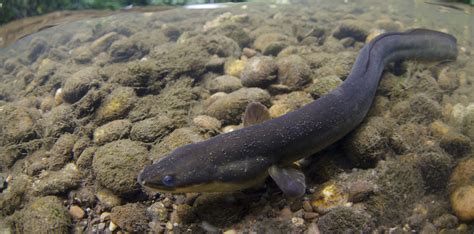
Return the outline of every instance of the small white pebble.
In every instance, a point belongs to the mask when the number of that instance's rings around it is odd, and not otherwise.
[[[13,177],[12,175],[8,175],[5,180],[8,184],[9,183],[12,181]]]
[[[112,231],[116,230],[117,226],[114,222],[110,222],[109,227],[109,231],[114,232]]]
[[[300,226],[304,225],[304,219],[296,217],[293,217],[291,220],[294,225],[296,226]]]

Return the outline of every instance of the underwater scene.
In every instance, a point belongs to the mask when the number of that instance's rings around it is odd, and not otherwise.
[[[414,0],[377,0],[292,1],[288,0],[189,5],[137,11],[120,10],[92,16],[86,14],[60,23],[42,23],[26,33],[24,26],[8,31],[5,25],[0,26],[0,223],[0,233],[367,233],[474,233],[474,5],[466,3]]]

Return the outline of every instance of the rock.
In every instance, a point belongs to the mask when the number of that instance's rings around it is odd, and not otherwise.
[[[221,227],[226,225],[237,221],[241,219],[245,213],[245,205],[241,204],[232,194],[214,194],[210,193],[200,195],[195,201],[193,206],[194,212],[200,219],[218,227]],[[226,207],[226,209],[222,209],[219,207]]]
[[[351,37],[358,41],[363,42],[364,42],[366,38],[369,33],[370,28],[371,28],[369,24],[365,22],[356,20],[345,20],[341,22],[341,23],[338,27],[333,34],[334,37],[340,39],[348,37]]]
[[[210,116],[204,115],[199,115],[193,118],[193,124],[197,127],[201,129],[206,132],[213,133],[218,133],[220,130],[221,126],[221,122],[217,119]]]
[[[92,165],[92,163],[95,152],[98,149],[95,147],[88,147],[80,154],[76,162],[77,166],[82,170],[80,171],[86,171],[91,169]]]
[[[335,208],[342,206],[349,206],[348,200],[349,194],[344,191],[343,187],[339,185],[332,181],[327,183],[319,189],[314,193],[314,197],[311,201],[311,205],[316,212],[321,213],[326,213]]]
[[[95,191],[93,191],[93,189],[89,187],[82,187],[77,190],[71,191],[69,194],[69,198],[71,198],[83,207],[92,207],[96,204],[96,200],[97,200]]]
[[[34,181],[33,185],[33,189],[36,194],[41,195],[53,195],[66,193],[69,190],[77,187],[80,185],[82,176],[75,164],[69,162],[64,168],[59,171],[51,171],[43,172],[38,180]]]
[[[370,214],[363,210],[358,210],[353,208],[347,207],[337,207],[318,219],[317,224],[322,234],[323,233],[334,233],[357,232],[371,232],[375,227]]]
[[[262,56],[260,57],[254,57],[249,60],[246,64],[242,72],[241,76],[242,84],[247,87],[265,87],[272,83],[272,82],[276,80],[277,76],[277,65],[273,59],[273,58],[266,56]]]
[[[102,190],[97,191],[96,195],[98,199],[102,206],[103,206],[106,208],[113,208],[113,207],[121,205],[122,202],[121,198],[112,193],[110,190],[104,189],[100,189]]]
[[[241,73],[242,73],[247,62],[248,61],[236,59],[229,59],[224,65],[224,72],[227,76],[228,75],[236,77],[241,77]]]
[[[213,55],[206,64],[206,69],[210,71],[217,72],[221,73],[223,71],[224,65],[226,61],[226,59],[225,58],[221,58],[216,55]]]
[[[178,44],[185,44],[189,46],[198,47],[202,47],[206,49],[208,53],[212,55],[216,55],[220,57],[232,57],[236,58],[240,57],[241,50],[238,44],[232,39],[228,37],[221,35],[213,35],[209,36],[197,36],[190,38],[183,42]]]
[[[89,90],[100,78],[99,73],[97,68],[89,67],[84,69],[80,70],[69,77],[65,82],[62,89],[62,97],[64,101],[69,103],[73,103],[77,101],[83,97]]]
[[[148,216],[153,220],[156,220],[160,222],[166,222],[169,220],[168,216],[169,212],[168,210],[162,202],[156,202],[149,206],[146,211],[147,211]]]
[[[471,104],[466,108],[462,122],[462,126],[463,130],[462,132],[472,140],[474,140],[474,104]]]
[[[73,148],[77,138],[76,136],[72,134],[67,133],[62,135],[61,135],[55,143],[49,153],[48,164],[49,164],[49,168],[53,170],[58,170],[64,166],[68,162],[72,160],[73,158]]]
[[[447,152],[452,155],[456,157],[461,157],[465,155],[470,152],[471,148],[471,142],[470,138],[454,131],[451,131],[443,135],[440,141],[440,146]]]
[[[305,90],[310,93],[312,97],[316,99],[321,97],[327,94],[342,84],[343,81],[338,77],[334,75],[323,77],[314,80],[312,84]]]
[[[453,161],[451,157],[441,152],[424,152],[419,154],[419,159],[418,166],[419,166],[428,191],[435,193],[436,192],[444,191],[448,183],[449,177],[452,171],[453,165]]]
[[[129,120],[115,120],[110,122],[95,129],[94,133],[93,134],[93,141],[97,144],[101,145],[110,142],[128,137],[132,124]]]
[[[131,40],[132,39],[127,38],[123,38],[113,42],[108,50],[110,56],[111,62],[115,63],[127,61],[140,58],[143,56],[142,46],[140,42]]]
[[[125,116],[132,107],[136,100],[136,94],[132,88],[124,87],[120,87],[112,91],[112,93],[108,95],[98,108],[96,112],[96,116],[99,121],[102,122],[108,121],[120,118]]]
[[[134,192],[138,190],[139,186],[135,178],[143,167],[151,163],[147,156],[148,152],[146,148],[135,142],[128,140],[119,140],[107,144],[98,148],[92,163],[93,169],[98,181],[105,187],[119,194],[125,194]]]
[[[269,110],[270,116],[273,118],[275,118],[295,110],[313,101],[313,100],[310,95],[304,92],[300,91],[296,91],[288,94],[278,95]]]
[[[113,207],[111,213],[111,218],[112,222],[117,225],[125,231],[132,232],[142,232],[146,230],[148,226],[148,218],[146,214],[146,207],[139,203],[129,203],[122,206]]]
[[[73,109],[70,105],[61,105],[54,108],[49,112],[45,114],[43,120],[42,118],[41,124],[44,130],[43,136],[48,137],[59,137],[63,133],[68,132],[72,132],[76,126]]]
[[[235,23],[226,23],[217,27],[210,31],[212,33],[210,34],[220,35],[224,35],[229,38],[233,39],[236,43],[237,42],[240,47],[244,47],[249,45],[251,41],[251,40],[246,30],[242,26],[241,24]]]
[[[14,225],[16,230],[22,233],[34,233],[40,230],[46,232],[54,232],[67,233],[71,224],[71,219],[66,208],[63,205],[62,201],[58,198],[54,196],[47,196],[38,198],[27,204],[26,207],[16,214],[15,213]]]
[[[271,55],[275,56],[282,50],[292,44],[296,43],[296,39],[283,34],[277,33],[265,33],[260,35],[255,39],[254,44],[254,48],[260,51],[265,55]]]
[[[409,101],[410,108],[413,113],[411,114],[416,114],[414,115],[418,116],[420,122],[431,122],[441,117],[441,107],[438,102],[437,102],[432,99],[428,95],[423,93],[419,93],[411,97]]]
[[[251,58],[254,57],[257,53],[258,52],[253,49],[249,48],[243,48],[243,56],[244,54],[247,58]]]
[[[222,75],[224,76],[219,76],[214,78],[206,85],[210,92],[213,93],[221,92],[228,93],[232,92],[241,88],[242,88],[242,83],[240,79],[236,77],[228,75]]]
[[[393,120],[391,119],[380,117],[371,117],[351,133],[347,139],[348,141],[346,145],[346,153],[353,163],[361,167],[373,167],[378,161],[384,157],[389,138],[391,134],[391,126],[393,126]]]
[[[458,219],[456,216],[449,214],[443,214],[443,215],[433,220],[433,223],[437,228],[442,229],[451,228],[455,228],[458,224]],[[474,206],[470,206],[473,207],[474,207]]]
[[[69,213],[74,219],[79,220],[83,218],[84,218],[85,214],[85,212],[81,207],[74,205],[72,205],[69,209]]]
[[[42,98],[40,105],[40,109],[44,112],[49,112],[55,105],[55,101],[53,96],[49,95],[46,96]]]
[[[448,67],[444,68],[439,72],[437,81],[439,85],[439,86],[442,90],[451,91],[451,92],[458,88],[459,86],[459,80],[455,72],[454,71],[450,71]]]
[[[199,142],[204,140],[204,138],[190,128],[180,128],[175,130],[161,141],[153,146],[150,152],[150,156],[153,161],[155,161],[165,156],[173,150],[179,147],[187,144]]]
[[[184,204],[180,204],[178,205],[177,205],[176,209],[171,215],[171,222],[176,223],[190,224],[191,223],[195,221],[197,217],[196,216],[194,212],[194,210],[190,205]]]
[[[225,124],[234,123],[238,123],[248,103],[253,102],[260,102],[267,105],[271,97],[267,91],[257,88],[242,88],[222,97],[213,102],[206,108],[204,112],[209,115],[216,118]]]
[[[37,129],[36,125],[40,116],[36,110],[22,106],[16,106],[13,104],[7,104],[0,109],[0,125],[2,126],[2,130],[0,133],[0,142],[3,146],[8,143],[16,143],[21,142],[28,141],[37,137]]]
[[[372,194],[377,191],[377,187],[373,182],[360,179],[362,180],[356,180],[352,182],[347,186],[346,191],[348,194],[348,201],[351,202],[355,203],[360,202],[365,200]]]
[[[130,139],[132,140],[146,142],[153,142],[158,139],[158,140],[162,138],[166,135],[172,130],[174,129],[173,121],[167,116],[162,115],[150,118],[134,123],[130,132]]]
[[[465,159],[460,161],[456,167],[451,175],[449,183],[449,191],[452,192],[457,188],[460,187],[467,185],[474,185],[474,159],[473,157],[469,157]]]
[[[94,54],[97,54],[101,52],[104,52],[109,48],[112,43],[120,38],[120,35],[115,32],[110,32],[100,37],[93,42],[91,44],[89,48]]]
[[[31,178],[24,174],[17,174],[14,178],[7,182],[9,187],[0,194],[0,216],[9,215],[11,214],[22,205],[26,197],[25,196],[27,192],[31,189]]]
[[[278,72],[278,80],[280,84],[287,85],[290,89],[295,90],[301,89],[305,85],[310,82],[311,69],[305,61],[300,56],[296,55],[289,55],[291,56],[284,57],[277,60]]]
[[[31,40],[31,41],[28,48],[27,57],[31,63],[35,62],[41,55],[46,54],[47,50],[48,52],[50,47],[47,42],[44,38],[40,37],[36,37]]]

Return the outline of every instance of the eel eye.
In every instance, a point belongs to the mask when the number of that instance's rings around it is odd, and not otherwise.
[[[169,175],[165,175],[167,176],[163,177],[162,182],[165,186],[170,187],[172,187],[174,183],[174,179],[173,176]]]

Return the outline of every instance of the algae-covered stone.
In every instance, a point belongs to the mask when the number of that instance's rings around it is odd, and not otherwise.
[[[91,67],[80,70],[69,77],[65,82],[62,91],[62,97],[64,101],[69,103],[73,103],[77,101],[83,97],[95,83],[99,80],[99,76],[98,69],[93,67]]]
[[[452,155],[457,157],[461,157],[465,155],[470,151],[472,147],[470,138],[459,133],[454,131],[451,131],[443,135],[440,141],[440,146],[447,152]]]
[[[246,64],[241,75],[242,84],[247,87],[264,87],[268,85],[274,81],[277,77],[277,65],[273,59],[273,58],[266,56],[262,56],[260,57],[254,57],[249,60]]]
[[[342,81],[339,77],[332,75],[333,76],[328,76],[319,78],[314,80],[312,84],[306,89],[311,95],[314,98],[318,98],[327,94],[331,91],[338,87],[342,82]]]
[[[265,55],[272,55],[276,56],[279,52],[290,45],[295,43],[296,39],[283,34],[277,33],[266,33],[257,37],[254,42],[254,48],[255,48],[260,51]]]
[[[110,32],[100,37],[91,43],[90,48],[90,50],[94,53],[98,53],[106,51],[108,48],[112,43],[120,38],[120,36],[118,33],[114,32]]]
[[[220,120],[225,124],[234,123],[238,123],[248,103],[253,102],[260,102],[267,105],[270,99],[270,94],[266,91],[259,88],[242,88],[229,94],[219,98],[213,102],[205,109],[205,113]]]
[[[36,110],[18,105],[11,104],[7,104],[0,109],[0,125],[3,127],[0,131],[0,144],[12,143],[26,141],[30,140],[37,137],[37,129],[36,125],[39,118],[39,114]]]
[[[143,56],[144,50],[143,46],[140,42],[134,41],[128,38],[124,38],[113,42],[108,50],[111,60],[111,62],[117,63],[118,62],[122,62],[130,60],[137,59]]]
[[[349,136],[346,148],[346,152],[351,160],[357,165],[363,167],[373,167],[379,160],[383,158],[385,153],[391,131],[392,120],[380,117],[372,117],[360,126]]]
[[[117,224],[121,228],[125,231],[132,232],[143,232],[147,229],[148,225],[148,217],[146,213],[146,207],[139,203],[129,203],[122,206],[118,206],[113,208],[110,216],[113,223]]]
[[[217,133],[221,127],[221,122],[217,119],[210,116],[204,115],[199,115],[194,118],[193,119],[193,124],[197,127],[201,129],[203,131],[213,133]]]
[[[200,195],[195,201],[193,205],[194,212],[200,219],[210,223],[219,227],[228,225],[235,222],[239,221],[245,214],[246,206],[239,202],[235,196],[231,194],[214,194],[210,193]],[[222,207],[227,207],[223,210]]]
[[[346,20],[342,22],[333,34],[333,36],[339,39],[341,39],[347,37],[351,37],[358,41],[364,42],[366,38],[369,33],[370,27],[371,29],[370,24],[367,23],[363,21],[355,20],[353,20],[349,19],[351,20]]]
[[[136,142],[128,140],[119,140],[106,144],[98,149],[95,154],[92,165],[98,181],[105,187],[119,194],[124,194],[134,192],[138,190],[139,186],[135,178],[143,167],[151,163],[147,157],[148,153],[147,149]]]
[[[65,164],[73,159],[73,149],[75,142],[77,138],[74,134],[67,134],[69,133],[63,135],[56,141],[54,145],[50,151],[50,156],[48,159],[49,168],[55,170],[62,168]]]
[[[174,128],[172,120],[166,116],[161,115],[156,117],[146,119],[138,122],[133,125],[130,134],[130,139],[137,141],[152,142],[163,137],[167,134]]]
[[[221,35],[213,35],[209,36],[197,36],[187,39],[179,44],[185,44],[189,46],[202,47],[207,50],[209,54],[213,55],[217,55],[220,57],[233,57],[237,58],[240,57],[241,50],[238,44],[232,39],[228,37]]]
[[[450,197],[451,203],[452,208],[457,217],[464,221],[469,221],[467,222],[474,220],[474,185],[468,185],[464,186],[461,186],[454,190]]]
[[[427,94],[421,93],[419,93],[410,98],[409,103],[410,101],[410,106],[411,110],[418,118],[420,122],[430,122],[437,119],[441,117],[441,107],[438,102],[437,102],[431,98]]]
[[[96,194],[97,198],[102,206],[109,209],[115,207],[115,206],[119,206],[122,202],[121,198],[115,195],[112,191],[105,189],[100,189]]]
[[[310,82],[311,69],[310,68],[303,58],[297,55],[289,55],[291,56],[284,57],[277,60],[278,72],[278,80],[280,84],[287,85],[291,90],[301,89],[305,85]]]
[[[79,155],[77,160],[76,163],[78,167],[82,170],[90,170],[92,165],[92,162],[95,152],[98,149],[95,147],[89,147],[85,149],[84,149],[80,155]]]
[[[276,96],[276,100],[274,101],[272,106],[269,109],[270,117],[275,118],[295,110],[313,101],[312,97],[308,94],[304,92],[300,91],[296,91],[288,94],[284,94],[282,95]]]
[[[31,187],[31,179],[29,176],[22,174],[17,174],[9,183],[7,189],[0,193],[0,215],[8,215],[12,214],[15,210],[19,208],[22,203],[25,199],[26,194]]]
[[[113,93],[108,95],[98,109],[96,113],[98,120],[103,122],[106,121],[120,118],[127,114],[127,113],[132,107],[135,102],[136,96],[135,92],[132,88],[124,87],[120,87],[111,92]]]
[[[224,73],[227,75],[238,77],[241,77],[241,75],[247,62],[248,61],[237,59],[229,59],[224,65]]]
[[[33,183],[33,189],[36,194],[43,195],[49,195],[62,194],[66,192],[71,189],[78,187],[80,184],[82,176],[76,165],[72,163],[68,163],[63,169],[59,171],[55,171],[43,172],[40,176],[40,178]]]
[[[160,142],[152,147],[150,154],[150,156],[154,161],[159,159],[165,156],[169,153],[176,148],[187,144],[199,142],[205,140],[202,136],[194,131],[190,128],[180,128],[175,130],[167,136]]]
[[[47,233],[68,233],[71,222],[71,218],[67,210],[63,205],[63,202],[58,197],[52,196],[45,196],[37,199],[31,202],[23,209],[19,212],[15,214],[16,219],[14,221],[15,229],[21,233],[35,233],[39,231]]]
[[[378,192],[369,197],[369,198],[365,203],[367,209],[373,216],[378,218],[378,223],[396,224],[400,223],[402,219],[406,218],[407,212],[411,211],[415,202],[420,200],[425,192],[425,185],[422,174],[417,165],[409,161],[391,160],[379,162],[374,172],[377,176],[376,183],[379,188]]]
[[[474,185],[474,158],[472,157],[468,157],[468,158],[460,161],[456,167],[451,175],[450,181],[449,184],[449,191],[452,192],[455,188],[467,185]]]
[[[93,134],[93,138],[94,142],[100,145],[120,139],[128,137],[132,124],[129,120],[115,120],[99,127],[95,130]]]
[[[333,209],[328,213],[324,215],[319,219],[317,223],[319,228],[322,233],[336,233],[367,232],[371,232],[375,228],[375,224],[373,222],[373,218],[370,214],[363,210],[349,207],[345,207],[341,206]]]
[[[67,132],[72,132],[76,126],[74,114],[73,109],[70,105],[61,105],[54,108],[49,112],[44,117],[41,122],[44,130],[44,136],[52,136],[59,137],[62,133]]]
[[[242,83],[240,79],[236,77],[228,75],[222,75],[224,76],[220,76],[216,77],[210,81],[207,85],[207,87],[211,93],[223,92],[228,93],[232,92],[241,88],[242,88]]]
[[[426,152],[419,155],[419,166],[424,180],[428,190],[434,192],[445,191],[453,166],[453,162],[451,157],[441,152]]]

